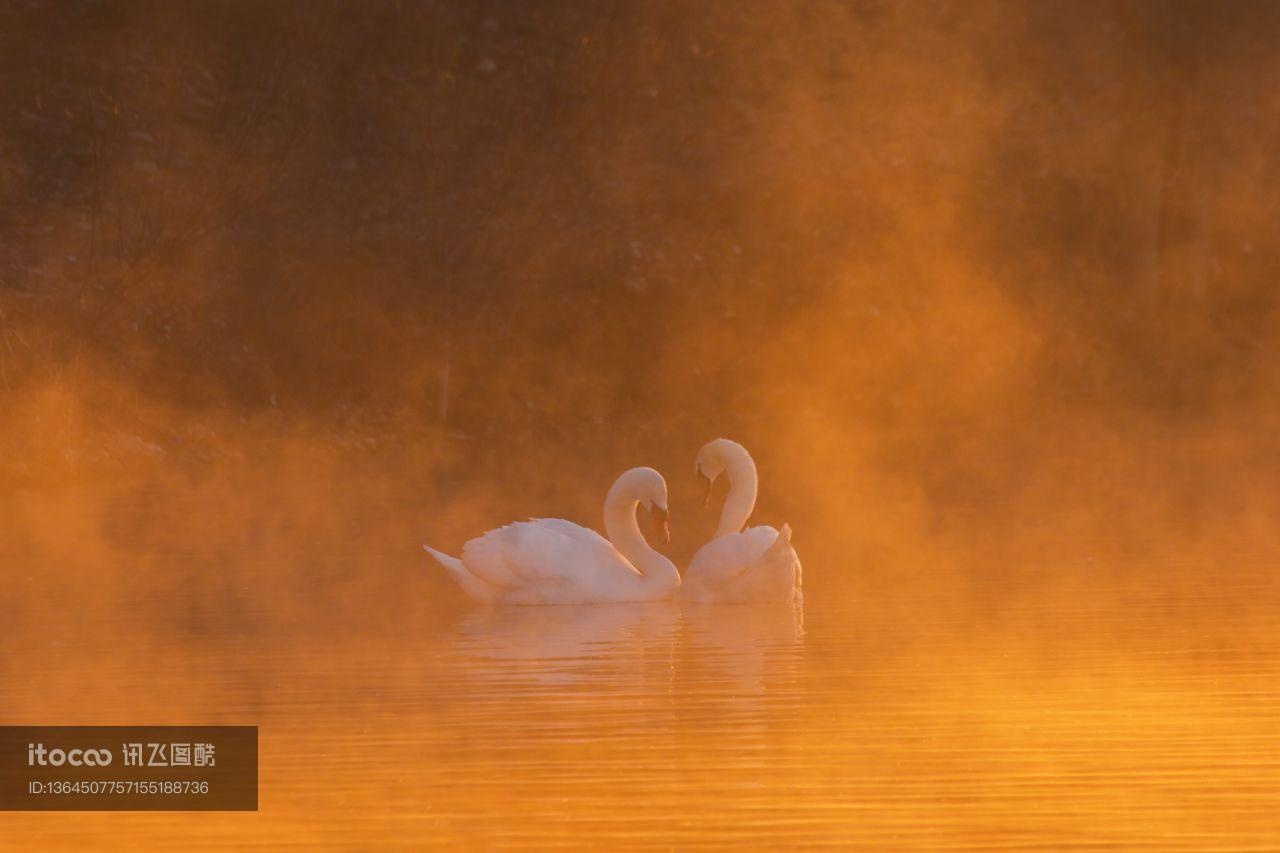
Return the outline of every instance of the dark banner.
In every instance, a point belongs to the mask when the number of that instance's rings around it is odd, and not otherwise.
[[[69,810],[257,810],[257,726],[0,726],[0,810],[64,811]]]

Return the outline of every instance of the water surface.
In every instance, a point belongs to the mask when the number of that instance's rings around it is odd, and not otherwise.
[[[1052,849],[1098,847],[1269,849],[1280,843],[1280,658],[1275,583],[1263,577],[1207,586],[1197,598],[1143,592],[1105,607],[1031,598],[975,620],[972,608],[938,608],[927,599],[882,611],[871,602],[825,602],[811,594],[805,609],[639,605],[563,608],[458,609],[442,619],[353,630],[193,635],[167,646],[150,636],[60,628],[22,635],[0,672],[6,715],[15,723],[252,723],[261,726],[261,808],[258,814],[11,814],[0,816],[3,838],[21,847],[72,848],[86,844],[181,848],[299,844],[393,848],[445,842],[521,845],[654,843],[683,848],[702,842],[783,845],[854,843],[881,849]]]

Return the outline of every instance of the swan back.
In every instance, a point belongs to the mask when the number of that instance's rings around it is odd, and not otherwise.
[[[756,526],[738,533],[715,538],[698,550],[692,559],[685,577],[685,585],[697,585],[712,589],[723,587],[745,572],[759,560],[776,540],[779,533],[770,526]]]
[[[769,526],[756,526],[738,533],[721,536],[704,545],[694,556],[686,573],[681,592],[690,601],[734,603],[785,601],[794,602],[800,600],[801,572],[799,559],[790,543],[790,528],[785,524],[780,532]]]
[[[597,533],[563,520],[539,520],[512,523],[465,543],[461,559],[471,572],[489,583],[506,590],[542,584],[562,585],[581,580],[583,573],[606,568],[619,568],[634,572],[613,546]]]

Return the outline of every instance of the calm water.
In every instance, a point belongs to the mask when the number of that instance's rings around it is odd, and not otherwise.
[[[1095,847],[1277,849],[1280,836],[1280,599],[1274,582],[1263,576],[1253,584],[1207,585],[1197,597],[1136,593],[1108,609],[1027,598],[974,619],[973,610],[899,601],[892,614],[869,603],[824,604],[811,595],[805,610],[636,606],[459,610],[441,621],[241,639],[218,631],[168,646],[120,632],[62,627],[24,635],[0,668],[7,723],[255,723],[261,726],[261,811],[256,814],[0,814],[0,840],[21,848],[81,848],[88,844],[179,849],[280,844],[391,848],[462,841],[497,846],[580,844],[858,844],[877,849],[1053,849]],[[1232,619],[1221,615],[1246,599],[1255,602]]]

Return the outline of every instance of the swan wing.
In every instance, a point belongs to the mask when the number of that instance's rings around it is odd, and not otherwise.
[[[538,525],[578,540],[591,547],[612,553],[617,553],[612,543],[595,531],[564,519],[546,518],[530,519],[528,523]]]
[[[613,546],[597,534],[566,521],[544,519],[510,524],[468,542],[463,549],[462,559],[469,569],[484,580],[506,591],[535,584],[566,584],[620,563],[625,564]]]
[[[610,541],[594,530],[563,519],[531,519],[529,523],[538,525],[578,541],[582,546],[581,558],[584,566],[596,571],[620,569],[638,576],[639,572],[616,548]],[[580,577],[582,572],[575,571],[575,576]]]
[[[756,526],[740,532],[713,539],[696,552],[690,563],[684,583],[692,584],[708,589],[718,589],[732,582],[758,562],[778,537],[778,531],[769,526]]]

